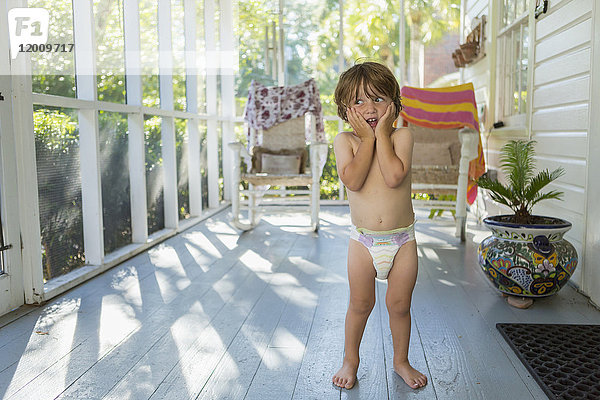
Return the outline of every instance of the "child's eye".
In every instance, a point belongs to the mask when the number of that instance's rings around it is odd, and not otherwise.
[[[357,99],[355,102],[355,104],[360,105],[364,103],[364,101],[360,99]]]
[[[375,100],[375,102],[383,102],[384,100],[383,98],[379,97],[378,96]]]

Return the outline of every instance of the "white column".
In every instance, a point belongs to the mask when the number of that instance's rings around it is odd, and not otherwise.
[[[177,172],[176,158],[174,117],[162,117],[161,126],[162,151],[163,165],[164,189],[164,206],[165,228],[171,228],[176,229],[178,225]],[[158,7],[159,64],[160,100],[160,108],[166,110],[173,110],[174,106],[173,93],[173,68],[171,8],[170,0],[158,0]]]
[[[285,68],[284,45],[284,35],[283,20],[284,0],[279,0],[278,24],[277,49],[278,54],[277,59],[277,68],[278,86],[285,86]]]
[[[459,37],[459,41],[461,44],[465,42],[465,22],[467,16],[466,12],[467,10],[466,6],[467,0],[461,0],[460,9]],[[459,82],[460,84],[465,83],[464,74],[466,68],[459,68],[459,77],[460,75]],[[494,5],[497,4],[497,0],[490,2],[489,6],[494,10],[498,9],[496,6],[494,9]],[[495,68],[495,65],[489,64],[490,66]],[[495,32],[491,35],[496,35],[496,31],[492,31]],[[490,15],[493,15],[493,12],[490,12]],[[412,47],[412,41],[411,44]]]
[[[270,61],[270,65],[269,67],[271,72],[271,76],[274,81],[278,80],[277,74],[278,72],[278,67],[277,69],[279,52],[277,50],[277,33],[276,22],[272,20],[271,31],[272,40],[271,38],[271,44],[268,44],[269,48],[268,50],[272,52]]]
[[[101,185],[98,137],[98,117],[96,109],[79,109],[80,160],[82,195],[84,246],[86,262],[93,265],[99,265],[103,263],[104,253]],[[78,99],[96,101],[97,97],[96,66],[96,49],[93,13],[93,5],[91,0],[78,0],[73,2],[74,33],[75,47],[75,68]]]
[[[535,55],[536,45],[529,45],[528,52],[528,64],[526,92],[526,110],[520,110],[526,114],[526,123],[529,139],[533,139],[533,111],[534,77],[535,65],[536,53]],[[528,35],[530,43],[535,43],[536,33],[536,27],[537,27],[535,14],[536,2],[530,2],[529,7],[529,11],[528,25],[529,31]],[[523,28],[521,28],[521,34],[523,34]],[[521,80],[523,75],[519,73]],[[484,27],[482,22],[482,24],[482,30]],[[481,36],[485,38],[485,34]]]
[[[9,271],[15,267],[23,272],[15,271],[11,278],[16,280],[10,284],[12,290],[11,299],[18,295],[22,301],[13,305],[21,305],[24,296],[25,304],[38,303],[42,301],[44,288],[42,268],[41,243],[37,174],[33,118],[32,111],[31,70],[29,58],[22,55],[9,62],[7,26],[7,13],[9,8],[28,7],[25,0],[9,0],[0,7],[0,24],[3,36],[0,40],[0,71],[1,81],[7,84],[0,87],[4,100],[0,109],[0,127],[2,159],[2,201],[15,201],[18,205],[17,215],[4,215],[3,222],[6,226],[5,244],[13,244],[13,249],[9,250],[6,255]]]
[[[399,23],[399,41],[398,45],[399,53],[399,70],[400,72],[397,78],[400,83],[400,86],[404,86],[407,82],[406,75],[406,71],[405,42],[406,37],[405,28],[406,19],[405,12],[405,4],[404,0],[399,0],[399,16],[400,14]]]
[[[496,95],[499,84],[497,76],[498,76],[498,68],[501,68],[502,63],[497,64],[497,53],[498,39],[496,34],[490,34],[487,32],[497,32],[498,18],[490,17],[492,18],[487,18],[486,24],[485,41],[484,45],[486,48],[486,59],[481,62],[488,62],[489,80],[490,83],[487,98],[487,118],[486,118],[484,130],[488,132],[492,129],[494,121],[497,121],[496,116],[496,106],[497,102]],[[485,135],[482,135],[485,155],[485,158],[488,159],[487,149]],[[497,11],[498,9],[497,4],[492,4],[493,10]],[[461,24],[465,16],[461,15]],[[494,16],[491,12],[489,16]]]
[[[269,27],[267,24],[265,27],[265,39],[264,54],[264,58],[265,74],[268,75],[270,74],[270,65],[269,42]]]
[[[343,0],[339,0],[339,50],[338,61],[339,75],[345,70],[344,43],[344,17],[343,10],[344,2]],[[344,200],[345,194],[345,187],[340,177],[338,177],[339,188],[338,192],[339,200]],[[338,132],[343,131],[344,127],[344,121],[340,119],[338,122]]]
[[[224,121],[222,124],[222,155],[224,187],[224,200],[231,200],[231,183],[233,178],[232,171],[237,166],[232,165],[232,153],[227,143],[234,141],[235,95],[235,81],[236,59],[237,55],[235,43],[232,0],[220,0],[220,47],[221,61],[220,65],[221,87],[221,113]]]
[[[147,222],[146,180],[145,169],[145,146],[143,113],[128,114],[128,128],[129,132],[128,141],[129,174],[130,180],[130,203],[132,238],[133,243],[145,243],[148,237]],[[139,9],[138,0],[124,0],[124,27],[125,57],[127,104],[142,106],[142,77]]]
[[[208,203],[210,209],[219,205],[219,190],[218,181],[219,177],[218,154],[217,113],[217,78],[218,70],[216,54],[216,43],[214,35],[215,29],[215,5],[214,0],[205,0],[204,6],[205,20],[206,71],[206,90],[207,112],[209,116],[207,122],[207,161],[208,195]]]
[[[424,87],[425,64],[425,48],[424,44],[420,43],[419,48],[419,54],[418,52],[419,61],[418,66],[419,64],[419,87]]]
[[[13,247],[1,252],[0,256],[4,258],[4,270],[0,272],[0,316],[24,304],[24,278],[21,255],[21,246],[19,220],[19,192],[17,182],[17,163],[15,137],[12,102],[13,96],[11,79],[8,46],[8,35],[5,40],[0,36],[0,94],[3,98],[0,98],[0,207],[2,236],[4,245],[11,245]],[[6,14],[3,8],[0,12],[0,26],[5,26]],[[31,288],[31,283],[27,281],[27,287]],[[36,268],[41,271],[39,263]],[[1,275],[4,271],[7,275]]]
[[[196,4],[194,0],[184,0],[184,24],[185,46],[186,82],[187,112],[198,114],[198,74],[199,72],[196,49]],[[198,125],[199,119],[190,119],[188,122],[188,158],[189,194],[190,214],[193,216],[199,216],[202,212],[202,200],[200,164],[200,135]]]

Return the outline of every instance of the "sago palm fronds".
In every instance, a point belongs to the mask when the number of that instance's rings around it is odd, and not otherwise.
[[[477,180],[477,184],[482,188],[489,190],[490,196],[494,201],[508,206],[515,212],[515,223],[531,223],[531,210],[535,204],[545,199],[560,199],[563,192],[553,190],[545,193],[540,193],[544,187],[565,173],[564,169],[560,167],[551,172],[546,169],[535,175],[534,146],[536,141],[512,140],[505,144],[501,150],[500,166],[507,178],[507,184],[505,185],[496,180],[491,180],[486,175]]]

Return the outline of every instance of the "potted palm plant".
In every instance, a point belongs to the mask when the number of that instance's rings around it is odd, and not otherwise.
[[[514,140],[505,144],[501,150],[500,166],[506,177],[506,185],[485,175],[477,180],[478,186],[488,190],[491,198],[513,210],[514,214],[493,216],[484,219],[484,223],[493,234],[482,241],[478,249],[479,264],[488,278],[502,293],[509,295],[508,300],[511,305],[522,308],[529,307],[535,298],[548,296],[557,293],[566,283],[572,275],[578,262],[576,249],[563,236],[571,227],[571,223],[559,218],[531,214],[533,206],[541,201],[551,199],[560,199],[563,193],[555,190],[542,192],[543,188],[565,173],[560,167],[551,172],[544,170],[535,174],[534,149],[535,141]]]

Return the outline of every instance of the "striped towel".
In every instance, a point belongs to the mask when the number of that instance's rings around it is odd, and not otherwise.
[[[476,102],[472,82],[462,85],[440,88],[430,88],[424,89],[406,86],[402,88],[402,104],[404,108],[401,113],[404,120],[419,126],[437,129],[453,129],[462,128],[467,126],[479,132],[479,125]],[[485,164],[481,139],[479,135],[478,157],[470,161],[468,174],[469,178],[467,190],[467,202],[472,205],[477,195],[477,187],[475,180],[485,172]]]

